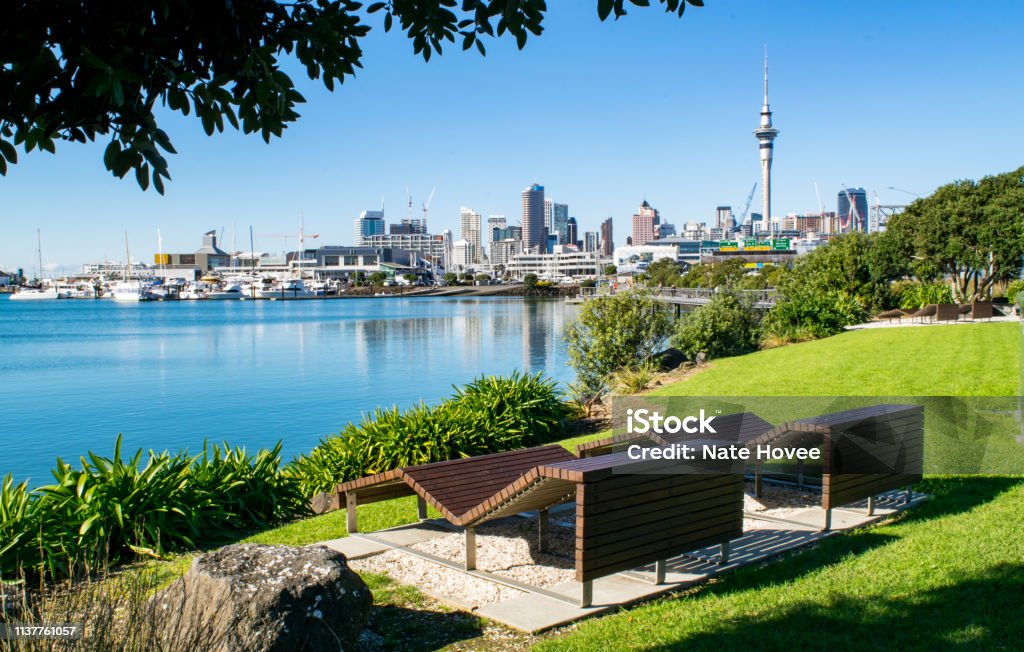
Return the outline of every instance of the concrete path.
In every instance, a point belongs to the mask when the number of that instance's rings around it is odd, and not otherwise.
[[[594,580],[592,607],[582,608],[576,604],[580,597],[581,585],[574,581],[548,588],[531,590],[529,586],[518,586],[526,591],[512,598],[486,605],[468,605],[458,596],[431,595],[458,609],[471,611],[480,616],[528,633],[536,633],[705,582],[718,575],[792,551],[845,531],[879,521],[928,500],[927,494],[915,493],[909,505],[904,504],[906,492],[900,491],[880,496],[876,501],[875,515],[866,516],[867,500],[833,511],[832,530],[823,533],[824,511],[818,507],[803,509],[783,519],[765,519],[759,514],[749,514],[750,518],[767,521],[767,525],[749,532],[731,543],[729,564],[718,565],[718,546],[668,560],[664,584],[655,584],[654,564]],[[425,522],[364,535],[357,534],[323,543],[355,559],[378,554],[451,533],[451,527],[433,522]],[[466,572],[445,564],[446,572],[457,573]],[[473,573],[476,578],[486,577],[486,573]]]

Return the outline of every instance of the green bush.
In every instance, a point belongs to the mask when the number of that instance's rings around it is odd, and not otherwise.
[[[578,383],[584,392],[592,395],[600,393],[606,386],[608,377],[620,368],[634,368],[661,350],[671,331],[671,322],[665,309],[645,290],[633,290],[589,300],[582,305],[575,321],[569,324],[564,335],[568,345],[569,363],[576,371]]]
[[[556,438],[561,434],[568,409],[555,382],[539,374],[529,375],[516,372],[508,376],[481,377],[462,388],[457,388],[454,396],[436,406],[418,405],[404,411],[396,407],[376,410],[358,423],[349,423],[338,435],[324,438],[314,450],[293,460],[289,465],[289,472],[296,478],[306,496],[332,490],[341,482],[403,466],[415,465],[536,445]]]
[[[120,435],[110,459],[89,452],[78,469],[58,459],[53,483],[30,492],[24,483],[15,486],[10,476],[5,476],[0,495],[0,575],[13,578],[22,572],[70,575],[81,569],[89,571],[141,556],[159,556],[168,552],[225,542],[242,532],[271,525],[308,512],[307,501],[296,480],[281,473],[280,444],[251,458],[244,450],[204,446],[203,455],[190,458],[186,450],[175,454],[149,452],[144,463],[141,449],[130,459],[122,458]]]
[[[1024,280],[1017,279],[1008,284],[1005,294],[1008,300],[1011,305],[1016,305],[1021,292],[1024,292]]]
[[[708,359],[738,355],[755,350],[759,339],[759,318],[749,301],[745,301],[733,292],[717,292],[708,304],[701,306],[679,321],[671,343],[693,361],[701,353]]]
[[[609,383],[616,392],[625,395],[636,394],[645,390],[649,387],[659,369],[659,365],[652,359],[648,359],[636,366],[623,368],[613,373],[610,378]]]
[[[914,281],[901,283],[893,286],[893,293],[899,307],[904,310],[917,310],[931,304],[953,303],[953,297],[952,288],[948,284],[941,282],[922,283]]]

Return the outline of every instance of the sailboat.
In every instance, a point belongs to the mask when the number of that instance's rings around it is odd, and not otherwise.
[[[48,287],[32,288],[22,288],[17,292],[10,296],[10,300],[50,300],[63,298],[54,285]],[[37,247],[39,278],[42,279],[43,269],[41,251],[41,232],[37,228]]]
[[[114,300],[121,302],[131,302],[152,301],[154,297],[149,290],[149,284],[145,283],[140,279],[131,279],[131,262],[127,232],[125,232],[126,258],[127,259],[124,275],[124,280],[118,282],[113,285],[111,289],[111,293]]]

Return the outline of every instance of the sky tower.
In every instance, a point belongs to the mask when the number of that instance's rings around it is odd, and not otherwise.
[[[779,132],[772,125],[768,96],[768,59],[766,46],[764,64],[764,100],[761,112],[760,124],[753,134],[758,138],[762,175],[763,208],[762,213],[763,227],[769,227],[771,216],[771,168],[773,156],[773,142]]]

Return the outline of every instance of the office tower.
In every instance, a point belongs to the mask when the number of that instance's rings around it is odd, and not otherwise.
[[[645,199],[639,209],[638,213],[633,215],[632,222],[632,245],[643,245],[651,240],[655,239],[655,227],[660,224],[660,216],[658,211],[650,206],[650,205]]]
[[[612,218],[610,217],[603,221],[600,227],[600,236],[601,254],[608,257],[612,256],[614,251],[613,228]]]
[[[466,240],[470,246],[471,262],[478,263],[482,261],[481,244],[481,214],[467,207],[460,207],[461,239]]]
[[[354,246],[363,246],[366,238],[376,235],[385,235],[384,211],[371,210],[369,211],[363,211],[355,221],[355,229]]]
[[[567,239],[567,233],[566,228],[568,220],[568,204],[552,203],[552,224],[551,233],[556,233],[559,237],[559,242],[563,244],[568,243],[572,241]]]
[[[845,188],[838,193],[837,200],[837,214],[839,221],[840,232],[857,231],[867,232],[868,220],[868,206],[865,188]]]
[[[583,251],[588,252],[594,252],[598,251],[599,245],[599,236],[598,232],[585,232],[583,240]]]
[[[763,220],[768,222],[771,218],[771,170],[773,155],[773,142],[779,132],[772,125],[772,115],[769,107],[768,92],[768,61],[766,50],[764,65],[764,100],[761,112],[760,125],[754,133],[759,143],[759,148],[762,176],[763,205],[762,210]],[[756,230],[759,226],[755,225],[752,227]]]
[[[718,206],[716,209],[716,218],[715,223],[717,228],[724,230],[728,230],[733,228],[733,215],[731,206]]]
[[[544,227],[547,229],[549,234],[552,232],[552,228],[553,202],[551,199],[545,199],[544,204]]]
[[[465,239],[461,239],[453,243],[453,263],[456,268],[460,269],[464,269],[473,264],[473,248],[471,243]]]
[[[487,219],[487,227],[485,230],[485,237],[489,255],[492,243],[500,239],[504,239],[508,236],[503,232],[501,238],[494,238],[495,229],[499,229],[504,231],[507,227],[507,221],[505,215],[490,215]]]
[[[578,225],[575,217],[571,217],[567,219],[566,235],[566,239],[562,241],[562,244],[577,245]]]
[[[544,187],[538,184],[533,184],[522,191],[522,236],[524,253],[542,253],[546,251],[547,245],[544,230],[544,214],[545,210]]]

